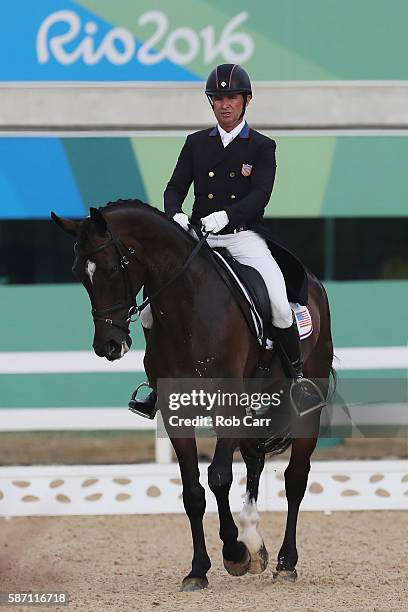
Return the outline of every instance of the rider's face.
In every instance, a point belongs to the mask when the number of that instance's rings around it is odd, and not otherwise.
[[[243,104],[243,98],[242,94],[231,94],[223,96],[212,96],[214,113],[219,124],[225,131],[229,132],[233,129],[240,123]],[[247,106],[251,97],[247,96]]]

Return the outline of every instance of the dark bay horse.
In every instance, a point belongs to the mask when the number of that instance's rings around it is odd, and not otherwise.
[[[261,349],[230,289],[215,270],[210,260],[200,251],[185,271],[172,282],[167,283],[177,270],[181,269],[196,245],[196,241],[160,211],[137,200],[119,201],[91,211],[90,217],[80,221],[59,218],[52,212],[53,220],[76,240],[73,271],[89,293],[95,325],[94,348],[97,355],[112,360],[121,358],[129,349],[131,342],[128,328],[136,297],[142,286],[150,297],[154,324],[148,336],[144,364],[150,384],[155,387],[159,379],[197,378],[204,363],[207,378],[224,378],[242,381],[252,375],[257,365]],[[208,469],[208,483],[217,500],[224,565],[230,574],[259,573],[266,568],[268,557],[263,541],[257,530],[259,516],[256,507],[259,481],[265,459],[265,447],[259,440],[223,436],[218,430],[214,458]],[[299,507],[306,489],[311,457],[319,434],[320,410],[292,421],[292,444],[290,461],[285,472],[285,484],[288,507],[286,529],[274,575],[274,579],[295,580],[297,563],[296,532]],[[192,569],[182,582],[182,590],[189,591],[205,588],[211,563],[207,553],[202,523],[206,505],[204,490],[200,484],[195,429],[186,428],[184,437],[171,437],[181,471],[184,507],[190,521],[193,541]],[[314,276],[309,276],[309,306],[314,328],[313,334],[302,343],[306,376],[316,382],[327,398],[333,355],[328,301],[323,287]],[[241,531],[240,536],[230,510],[229,493],[232,482],[233,452],[239,447],[247,469],[247,497],[240,517]],[[278,380],[286,377],[277,357],[273,363],[273,374]],[[169,409],[162,401],[159,394],[160,409],[165,417]]]

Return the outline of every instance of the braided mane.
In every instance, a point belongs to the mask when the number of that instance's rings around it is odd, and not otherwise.
[[[135,210],[144,211],[155,215],[168,224],[185,240],[186,240],[194,245],[196,240],[183,229],[172,219],[167,216],[164,212],[153,206],[138,199],[117,199],[119,200],[109,202],[99,208],[100,212],[118,211],[122,210],[124,211],[135,212]]]
[[[102,212],[106,209],[126,208],[135,207],[147,209],[152,212],[161,216],[167,218],[164,212],[160,210],[148,203],[146,203],[138,199],[119,199],[115,201],[109,201],[103,206],[98,207]]]

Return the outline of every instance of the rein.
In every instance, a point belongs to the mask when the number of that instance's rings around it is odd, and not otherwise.
[[[210,232],[206,232],[205,234],[202,234],[200,239],[187,259],[182,268],[166,281],[152,296],[148,297],[142,302],[140,306],[136,306],[136,309],[139,315],[149,304],[151,300],[155,298],[161,291],[172,283],[180,276],[183,274],[190,264],[191,262],[201,249],[205,242]],[[196,232],[196,234],[198,229],[194,228]]]
[[[139,315],[150,303],[155,298],[166,288],[184,273],[203,246],[210,232],[203,234],[183,265],[180,270],[173,274],[154,294],[146,298],[138,307],[134,294],[127,266],[132,263],[128,257],[133,258],[140,263],[133,248],[126,246],[119,237],[115,235],[107,223],[107,232],[110,237],[110,239],[95,249],[84,254],[85,259],[113,245],[118,255],[125,287],[127,301],[114,304],[105,308],[99,309],[92,308],[92,314],[94,322],[101,321],[109,325],[120,328],[128,335],[130,334],[129,325],[136,320],[131,317],[136,313]],[[128,316],[125,321],[119,320],[111,317],[112,313],[128,307]],[[79,248],[77,242],[74,247]]]

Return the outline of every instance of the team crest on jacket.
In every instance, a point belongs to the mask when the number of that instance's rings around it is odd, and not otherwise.
[[[252,170],[252,165],[246,164],[242,164],[241,174],[246,177],[251,175]]]

